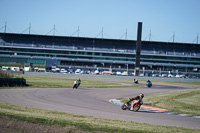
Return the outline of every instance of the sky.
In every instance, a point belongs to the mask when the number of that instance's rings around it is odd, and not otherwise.
[[[101,38],[101,37],[111,39],[121,39],[136,40],[137,36],[137,30],[138,22],[142,22],[142,40],[160,41],[167,42],[172,42],[174,37],[174,42],[191,43],[197,43],[197,35],[200,45],[200,0],[0,0],[0,32],[4,32],[4,28],[6,23],[6,33],[21,33],[26,34],[30,33],[28,29],[31,23],[31,34],[50,35],[54,34],[53,30],[55,25],[55,36],[74,36],[96,38],[94,37]],[[77,31],[79,26],[79,32]]]

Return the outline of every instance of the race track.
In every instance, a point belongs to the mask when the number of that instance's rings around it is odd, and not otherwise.
[[[198,118],[187,117],[168,114],[154,112],[141,110],[138,112],[127,111],[121,110],[120,106],[108,102],[110,99],[133,96],[137,95],[140,93],[149,94],[163,92],[167,92],[179,90],[184,89],[190,89],[190,87],[184,87],[168,85],[164,85],[154,84],[151,89],[145,87],[123,88],[81,88],[77,89],[67,88],[45,88],[23,89],[4,89],[0,90],[0,102],[7,103],[35,108],[39,108],[44,109],[59,111],[76,114],[92,116],[119,120],[132,121],[155,124],[158,125],[164,125],[181,127],[190,128],[195,128],[200,129],[200,119]]]

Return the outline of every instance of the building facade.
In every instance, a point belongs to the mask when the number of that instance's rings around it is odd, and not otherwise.
[[[27,34],[0,33],[0,62],[27,63],[37,64],[41,64],[46,65],[47,68],[53,65],[62,66],[68,66],[91,67],[105,68],[120,69],[125,69],[134,70],[135,66],[136,52],[136,40],[128,40],[93,38],[78,37],[60,36],[35,35]],[[140,70],[170,71],[189,72],[198,72],[200,68],[200,44],[180,43],[165,42],[149,41],[141,41]]]

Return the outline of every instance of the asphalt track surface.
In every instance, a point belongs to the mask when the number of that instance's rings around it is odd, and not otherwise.
[[[64,112],[81,115],[85,115],[98,117],[118,120],[131,121],[161,125],[175,126],[179,127],[192,128],[200,129],[200,119],[198,118],[186,117],[168,114],[141,110],[138,112],[134,112],[126,110],[121,110],[120,106],[110,103],[108,100],[123,97],[135,96],[140,93],[149,94],[164,92],[168,92],[180,90],[185,89],[190,89],[193,87],[184,87],[172,85],[167,85],[153,84],[153,87],[150,89],[144,86],[142,87],[116,88],[80,88],[76,89],[68,88],[42,88],[20,89],[0,89],[0,102],[29,107],[45,109]]]

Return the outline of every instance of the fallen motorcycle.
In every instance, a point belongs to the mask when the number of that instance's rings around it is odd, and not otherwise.
[[[130,99],[128,103],[125,103],[121,106],[122,110],[126,110],[126,109],[136,112],[138,111],[143,103],[143,100],[137,99],[139,100],[136,100],[130,101]]]

